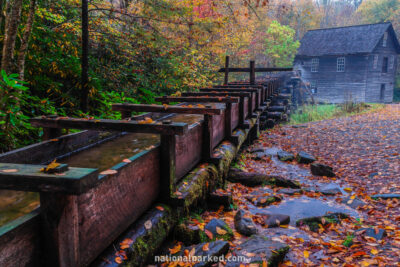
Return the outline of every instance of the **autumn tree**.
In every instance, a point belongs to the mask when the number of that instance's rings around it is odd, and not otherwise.
[[[271,66],[282,67],[287,67],[292,65],[295,56],[300,43],[295,40],[295,31],[288,26],[281,25],[278,21],[273,21],[268,28],[266,35],[265,41],[267,46],[265,53],[268,57],[270,61]]]

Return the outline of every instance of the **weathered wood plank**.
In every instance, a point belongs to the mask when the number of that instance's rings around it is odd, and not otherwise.
[[[98,173],[97,169],[81,168],[70,168],[65,172],[61,174],[52,174],[41,172],[40,169],[45,168],[45,165],[11,164],[13,163],[0,163],[0,188],[5,189],[35,192],[60,192],[72,194],[80,194],[95,186],[98,180]]]
[[[156,97],[155,100],[156,101],[163,103],[179,102],[204,103],[239,103],[240,99],[237,97],[229,97],[231,96],[225,97],[204,97],[200,96],[196,97],[184,97],[186,96],[180,97],[176,97],[165,96],[161,97]]]
[[[181,135],[186,133],[188,129],[188,125],[185,123],[172,123],[168,125],[164,125],[160,123],[149,123],[141,124],[140,122],[125,120],[115,120],[103,119],[99,120],[95,119],[91,120],[87,119],[83,119],[63,117],[51,118],[43,117],[37,117],[30,120],[31,124],[36,127],[51,128],[66,128],[79,129],[96,130],[105,131],[109,130],[129,132],[140,133],[151,133],[171,135]]]
[[[112,110],[117,111],[122,111],[127,112],[125,111],[136,112],[146,112],[169,113],[192,114],[200,114],[217,115],[221,115],[223,111],[221,109],[202,107],[194,107],[172,106],[154,105],[136,104],[112,104]]]

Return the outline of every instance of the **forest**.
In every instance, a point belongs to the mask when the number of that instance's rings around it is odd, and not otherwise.
[[[1,58],[0,101],[0,151],[3,152],[30,144],[40,140],[42,131],[30,125],[29,118],[45,114],[57,114],[61,116],[108,118],[118,118],[119,114],[111,111],[111,104],[116,102],[143,103],[154,103],[156,96],[191,90],[212,84],[222,78],[216,71],[223,65],[225,56],[230,55],[232,66],[241,66],[255,58],[257,66],[270,67],[287,67],[291,65],[299,45],[299,41],[306,32],[311,29],[391,21],[398,35],[400,34],[400,0],[230,0],[89,0],[89,82],[83,86],[81,80],[81,0],[1,0],[0,32]],[[82,105],[82,86],[88,87],[88,106]],[[400,87],[399,77],[396,88]]]

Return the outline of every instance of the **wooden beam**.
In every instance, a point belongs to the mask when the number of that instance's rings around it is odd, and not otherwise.
[[[293,71],[293,68],[255,68],[255,72],[274,72]],[[249,72],[251,71],[250,68],[229,68],[229,72]],[[217,71],[219,72],[225,72],[225,68],[222,68]]]
[[[240,99],[237,97],[229,97],[231,96],[225,97],[205,97],[201,96],[193,97],[186,96],[178,97],[162,96],[164,97],[157,97],[156,96],[155,101],[163,103],[179,102],[196,103],[239,103]]]
[[[113,104],[111,109],[115,111],[132,112],[148,112],[167,113],[171,113],[194,114],[201,114],[216,115],[220,115],[224,112],[222,110],[217,108],[197,107],[170,106],[156,105],[134,104]]]
[[[229,80],[229,58],[230,60],[229,56],[226,56],[225,61],[225,69],[224,73],[225,71],[224,80],[224,84],[227,85]]]
[[[182,93],[183,96],[227,96],[227,95],[240,97],[239,108],[239,124],[242,128],[244,124],[245,126],[245,114],[244,99],[247,98],[249,99],[249,104],[252,102],[251,101],[252,93],[250,92],[245,91],[241,90],[243,91],[227,92],[219,92],[215,91],[211,92],[190,92]],[[249,106],[249,110],[250,108],[250,104]],[[251,114],[251,112],[248,113]]]
[[[61,174],[59,173],[45,173],[39,170],[46,167],[45,165],[17,164],[8,163],[0,163],[0,189],[25,191],[32,192],[55,192],[73,194],[77,195],[83,193],[94,186],[98,181],[98,173],[97,169],[83,168],[76,168],[70,167]]]
[[[154,123],[142,123],[135,121],[124,120],[94,119],[83,119],[63,117],[50,118],[46,117],[38,117],[30,119],[30,123],[35,127],[52,128],[81,129],[88,130],[111,131],[115,131],[139,133],[151,133],[169,135],[184,135],[188,130],[188,125],[185,123],[173,123],[166,125],[164,125],[158,122]]]
[[[250,61],[250,76],[249,78],[250,84],[253,84],[251,85],[255,84],[255,61]]]

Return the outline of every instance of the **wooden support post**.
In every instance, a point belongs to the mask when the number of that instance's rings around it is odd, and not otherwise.
[[[229,56],[226,56],[225,61],[225,70],[224,85],[227,85],[229,80]]]
[[[89,64],[88,60],[89,54],[89,31],[88,26],[89,28],[88,15],[88,0],[82,0],[81,5],[82,12],[81,16],[82,24],[82,42],[81,47],[82,45],[81,66],[81,95],[80,104],[81,110],[85,113],[88,109],[88,105],[89,85],[88,87],[89,79],[88,74]]]
[[[49,128],[45,127],[44,129],[43,127],[43,134],[42,139],[43,141],[47,140],[54,139],[62,135],[62,129],[56,128]]]
[[[255,61],[250,61],[250,84],[253,84],[251,85],[255,84]]]
[[[231,139],[233,131],[232,126],[232,103],[229,103],[229,102],[224,105],[226,105],[225,116],[225,135],[228,140]]]
[[[160,193],[161,199],[168,202],[171,198],[176,189],[175,178],[176,154],[175,156],[176,136],[174,135],[161,135],[160,158],[160,170],[161,176],[160,187],[161,191]]]
[[[204,123],[203,132],[204,130],[203,137],[203,158],[207,160],[211,160],[213,158],[212,155],[213,150],[212,143],[213,132],[212,117],[211,115],[205,114],[204,117]]]
[[[49,267],[56,266],[63,267],[76,266],[80,266],[79,229],[78,196],[74,195],[68,195],[60,193],[48,193],[42,192],[40,195],[40,205],[42,220],[41,224],[43,233],[44,240],[43,244],[44,246],[43,250],[47,254],[43,257],[44,265]]]

